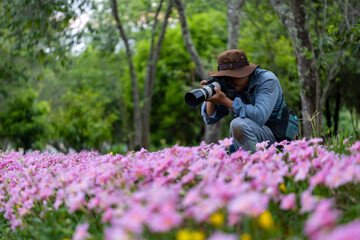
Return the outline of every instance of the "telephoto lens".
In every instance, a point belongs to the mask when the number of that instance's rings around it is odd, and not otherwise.
[[[211,81],[211,83],[209,83],[204,87],[190,91],[185,94],[185,101],[189,107],[195,108],[197,106],[215,94],[216,94],[215,87],[221,90],[221,86],[219,82],[215,81]]]

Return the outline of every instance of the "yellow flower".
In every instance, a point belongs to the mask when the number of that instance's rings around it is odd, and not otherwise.
[[[192,232],[192,240],[205,240],[206,237],[204,232],[200,231],[194,231],[196,232]]]
[[[113,152],[110,152],[111,155],[113,155]]]
[[[220,212],[215,212],[217,213],[213,213],[210,217],[210,221],[213,226],[217,227],[221,227],[224,223],[225,215]]]
[[[176,236],[176,240],[192,240],[192,233],[188,230],[181,230],[177,232]]]
[[[252,240],[252,236],[248,233],[245,233],[241,235],[240,240]]]
[[[271,214],[270,211],[267,210],[260,214],[258,221],[259,226],[265,229],[270,229],[274,228],[274,222]]]
[[[279,189],[283,192],[285,193],[286,192],[286,188],[284,183],[283,183],[279,185]]]

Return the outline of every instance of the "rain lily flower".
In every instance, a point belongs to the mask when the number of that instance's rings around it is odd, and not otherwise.
[[[211,236],[205,236],[205,232],[185,230],[177,232],[176,239],[203,240],[207,237],[211,239],[239,239],[246,240],[251,239],[251,235],[240,232],[236,225],[248,220],[248,216],[258,219],[259,228],[270,229],[276,226],[268,209],[270,201],[280,208],[278,212],[289,211],[285,214],[303,214],[307,218],[303,234],[310,239],[342,239],[339,232],[343,231],[345,236],[352,240],[350,231],[356,232],[359,227],[358,220],[337,226],[338,220],[342,220],[335,201],[323,197],[319,188],[326,187],[331,195],[334,191],[348,191],[349,201],[357,202],[351,191],[352,184],[358,187],[360,180],[360,141],[350,146],[349,142],[344,142],[347,154],[340,155],[321,145],[321,139],[286,141],[269,146],[266,142],[257,144],[258,151],[252,153],[240,150],[230,155],[226,155],[226,148],[232,144],[232,139],[225,139],[216,144],[207,144],[203,141],[199,146],[191,147],[174,146],[155,152],[150,152],[144,149],[137,152],[130,152],[123,156],[118,154],[101,154],[94,152],[83,152],[71,154],[51,154],[36,152],[26,154],[18,153],[0,153],[0,216],[11,225],[11,229],[27,227],[29,218],[33,216],[43,218],[46,212],[64,210],[69,214],[81,214],[86,219],[91,219],[95,213],[104,227],[104,239],[115,240],[123,240],[140,238],[146,229],[147,234],[161,234],[175,231],[185,226],[188,220],[195,226],[211,223],[213,227],[207,232]],[[89,226],[86,222],[77,227],[73,238],[83,239],[90,238]],[[227,229],[232,225],[236,235],[213,230],[218,227]],[[284,145],[281,153],[276,149],[276,145]],[[296,199],[300,199],[300,203],[297,207]],[[304,189],[297,186],[309,186]]]
[[[334,202],[330,199],[324,199],[319,202],[314,212],[307,221],[305,227],[305,231],[307,235],[314,239],[318,238],[318,235],[323,231],[328,228],[332,229],[336,222],[339,215],[339,211],[331,209]]]
[[[238,237],[234,234],[226,234],[222,232],[216,231],[218,232],[216,232],[212,235],[211,236],[211,237],[207,239],[209,240],[238,240]]]
[[[222,140],[219,140],[219,143],[221,146],[228,147],[233,143],[233,139],[232,137],[230,138],[226,138]]]
[[[77,226],[74,234],[72,238],[72,240],[83,240],[91,236],[90,235],[88,232],[89,224],[85,222],[85,223],[82,224]]]
[[[319,239],[324,240],[355,240],[359,239],[360,233],[360,220],[356,220],[356,221],[343,225],[338,226],[334,229],[328,233],[326,234],[321,235]]]
[[[290,193],[292,194],[285,195],[281,197],[281,201],[280,208],[284,210],[294,210],[296,207],[296,195],[294,193]]]

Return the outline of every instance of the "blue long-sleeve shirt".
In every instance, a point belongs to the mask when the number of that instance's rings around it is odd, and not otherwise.
[[[270,71],[262,69],[258,67],[254,71],[250,76],[249,86],[247,91],[240,90],[234,100],[232,105],[235,111],[233,112],[223,105],[219,104],[216,105],[215,112],[210,116],[207,115],[206,110],[206,102],[204,102],[201,108],[201,112],[204,118],[205,124],[214,124],[230,112],[234,118],[236,117],[249,118],[261,126],[270,118],[275,118],[281,106],[282,100],[282,90],[278,78]]]

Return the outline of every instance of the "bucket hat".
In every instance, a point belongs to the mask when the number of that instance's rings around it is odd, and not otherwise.
[[[218,71],[216,71],[208,72],[209,77],[225,76],[232,77],[245,77],[250,75],[259,65],[249,63],[245,51],[237,49],[232,49],[224,52],[219,55],[217,60],[218,66]]]

